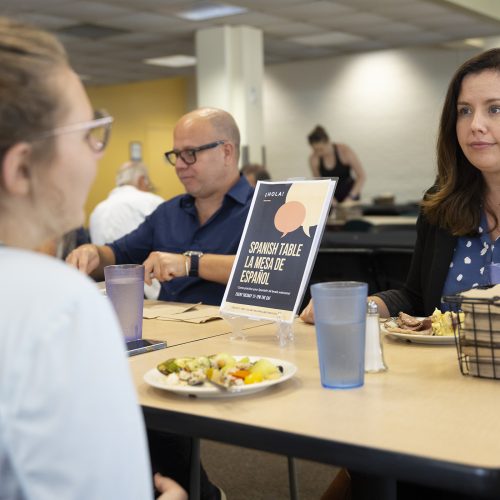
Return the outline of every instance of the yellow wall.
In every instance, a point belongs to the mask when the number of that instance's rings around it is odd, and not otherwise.
[[[176,175],[173,167],[168,164],[164,158],[163,153],[172,148],[172,134],[175,123],[187,110],[187,83],[184,77],[173,78],[110,86],[87,86],[87,92],[95,109],[106,109],[115,119],[108,148],[100,162],[98,175],[89,195],[86,206],[87,217],[98,202],[106,198],[109,192],[115,185],[115,174],[120,165],[129,159],[129,141],[141,141],[143,151],[143,161],[149,168],[152,181],[157,189],[156,193],[167,199],[182,192],[183,188]]]

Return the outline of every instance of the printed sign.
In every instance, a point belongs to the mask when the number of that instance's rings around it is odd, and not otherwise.
[[[331,179],[286,181],[282,182],[258,182],[236,258],[221,306],[221,313],[245,316],[258,319],[274,319],[278,321],[292,322],[303,297],[317,252],[330,207],[337,180]]]

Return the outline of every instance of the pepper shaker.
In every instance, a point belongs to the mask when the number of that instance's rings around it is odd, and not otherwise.
[[[365,352],[365,372],[372,373],[382,372],[387,370],[383,355],[383,349],[381,341],[380,330],[378,307],[375,301],[369,300],[367,306],[366,329]]]

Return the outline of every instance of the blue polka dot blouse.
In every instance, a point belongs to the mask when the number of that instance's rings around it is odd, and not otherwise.
[[[479,286],[484,286],[500,283],[500,241],[492,242],[487,231],[486,215],[482,213],[480,224],[478,231],[478,236],[472,237],[459,237],[454,251],[454,255],[449,267],[448,275],[443,288],[443,295],[452,295],[471,288]],[[499,263],[498,270],[492,264]]]

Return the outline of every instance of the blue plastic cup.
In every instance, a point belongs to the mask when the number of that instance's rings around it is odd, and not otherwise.
[[[144,265],[125,264],[119,265],[106,266],[104,270],[106,289],[106,293],[113,305],[120,323],[124,337],[126,342],[142,339],[143,304],[144,302]]]
[[[313,302],[321,380],[322,385],[327,388],[340,388],[344,389],[362,386],[364,381],[365,330],[366,326],[367,300],[368,284],[363,282],[330,282],[311,285],[311,291]]]

